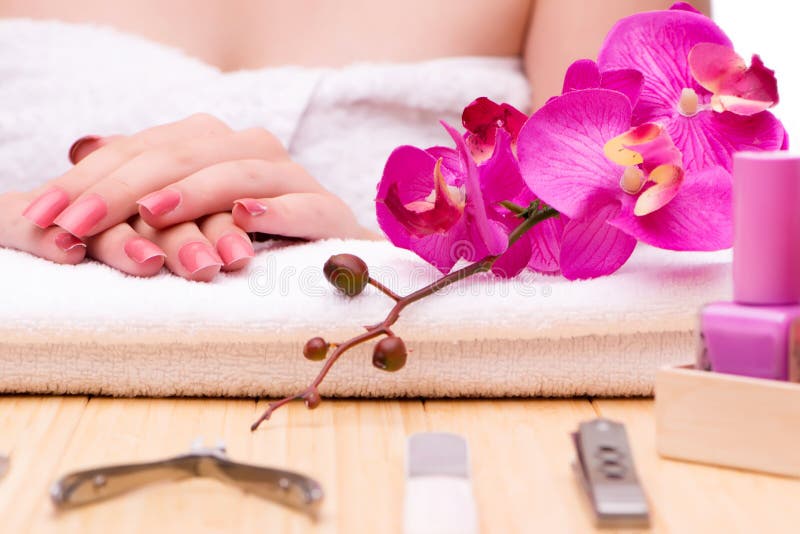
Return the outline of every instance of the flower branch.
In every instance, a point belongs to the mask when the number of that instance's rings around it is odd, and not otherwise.
[[[325,359],[328,349],[334,349],[312,383],[301,392],[270,403],[265,411],[250,427],[254,431],[278,409],[293,400],[304,400],[308,408],[315,409],[322,400],[318,389],[331,369],[343,354],[354,347],[383,335],[387,337],[379,342],[373,355],[373,364],[383,370],[396,371],[404,366],[408,354],[402,339],[395,336],[391,328],[407,306],[432,295],[455,283],[479,273],[489,271],[501,255],[490,256],[452,272],[424,287],[402,297],[393,292],[369,276],[363,261],[354,256],[342,254],[333,257],[326,263],[324,271],[329,281],[344,293],[352,296],[361,292],[366,284],[373,285],[396,302],[382,322],[366,327],[367,331],[340,344],[330,344],[318,337],[310,339],[304,348],[304,355],[311,360]],[[519,212],[527,214],[519,225],[509,234],[508,242],[509,247],[538,223],[558,215],[557,211],[549,207],[539,209],[538,202]]]

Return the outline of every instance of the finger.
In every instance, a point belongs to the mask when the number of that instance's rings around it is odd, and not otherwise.
[[[106,136],[87,135],[76,140],[70,148],[68,155],[70,162],[74,165],[82,160],[91,153],[114,141],[120,140],[123,136],[116,135]]]
[[[46,183],[34,191],[34,198],[25,210],[25,216],[42,229],[50,226],[58,215],[75,199],[84,191],[93,184],[104,178],[127,161],[152,148],[190,137],[199,137],[219,135],[231,131],[224,123],[207,114],[198,114],[177,122],[148,129],[131,136],[118,138],[107,143],[99,150],[95,149],[81,159],[79,163],[64,174]]]
[[[30,195],[18,193],[7,193],[0,196],[0,246],[19,250],[62,264],[78,264],[84,259],[86,252],[86,246],[81,240],[57,227],[51,227],[43,229],[37,227],[21,216],[21,212],[30,199]]]
[[[88,254],[92,257],[123,272],[136,276],[147,277],[157,274],[164,265],[166,255],[164,251],[154,243],[141,236],[127,223],[121,223],[87,240]]]
[[[132,224],[134,230],[144,237],[157,244],[167,255],[165,262],[166,266],[175,274],[189,280],[207,282],[213,279],[220,270],[223,263],[214,248],[194,222],[183,223],[163,230],[156,229],[148,225],[138,217]]]
[[[199,225],[200,229],[206,237],[215,247],[218,254],[224,263],[222,271],[233,271],[240,270],[248,264],[255,254],[252,242],[245,232],[236,225],[230,212],[213,214],[203,219]]]
[[[339,198],[327,193],[293,193],[271,198],[249,199],[240,199],[236,201],[232,214],[237,225],[248,232],[257,232],[309,239],[322,239],[331,237],[364,239],[372,237],[369,232],[358,224],[350,209]]]
[[[227,161],[203,169],[163,189],[150,194],[138,200],[140,216],[149,224],[160,229],[181,222],[195,220],[206,215],[231,210],[234,200],[245,197],[272,197],[294,192],[325,191],[303,168],[289,160],[274,162],[258,159]]]
[[[252,159],[285,154],[279,141],[265,130],[252,129],[221,136],[194,138],[148,150],[135,157],[89,188],[58,216],[54,223],[79,237],[90,236],[126,220],[137,211],[136,201],[150,192],[161,189],[209,166],[229,160]]]

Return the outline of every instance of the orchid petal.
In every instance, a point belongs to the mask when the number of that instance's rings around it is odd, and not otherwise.
[[[492,273],[502,278],[512,278],[526,268],[531,257],[531,242],[528,236],[523,236],[513,244],[496,260],[491,269]]]
[[[643,191],[636,200],[634,210],[634,214],[638,216],[643,216],[654,212],[662,208],[670,202],[677,194],[683,180],[684,172],[679,166],[665,164],[655,168],[650,174],[648,178],[656,184]]]
[[[630,102],[623,94],[599,88],[567,93],[548,103],[531,116],[520,133],[518,144],[518,156],[523,177],[536,195],[549,205],[572,218],[579,217],[597,207],[605,204],[623,194],[619,188],[619,179],[624,169],[608,160],[602,151],[605,142],[628,130],[630,125]]]
[[[568,220],[564,215],[559,216],[545,220],[535,225],[528,233],[530,235],[531,253],[528,267],[533,270],[544,273],[557,273],[560,269],[559,259],[561,251],[561,244],[564,228]]]
[[[751,67],[747,67],[745,62],[732,48],[712,43],[700,43],[693,47],[689,54],[688,59],[692,74],[699,84],[714,94],[712,105],[717,112],[728,111],[743,115],[752,115],[775,105],[779,100],[776,80],[773,71],[765,67],[759,56],[753,55]]]
[[[498,130],[492,156],[479,167],[480,182],[484,200],[488,206],[493,206],[503,201],[508,200],[514,202],[519,202],[521,197],[526,197],[534,199],[521,175],[518,162],[511,148],[511,137],[509,133],[503,130]],[[529,203],[526,198],[525,204]]]
[[[707,251],[728,248],[732,245],[732,180],[730,174],[721,167],[712,167],[702,171],[686,174],[677,195],[663,208],[644,216],[638,216],[629,210],[623,210],[609,222],[621,230],[643,242],[656,247],[672,250],[686,250]]]
[[[497,255],[503,252],[508,246],[507,235],[499,225],[490,224],[481,192],[478,167],[471,156],[463,138],[453,127],[443,121],[441,123],[448,132],[456,144],[456,148],[462,160],[462,164],[466,170],[464,181],[465,192],[467,200],[464,211],[470,222],[469,226],[470,230],[491,255]]]
[[[656,139],[661,132],[661,127],[654,123],[646,123],[633,128],[611,139],[604,144],[604,155],[612,162],[625,166],[638,165],[644,163],[644,157],[640,152],[632,150],[629,146],[635,146]]]
[[[682,10],[691,12],[699,14],[703,13],[692,6],[692,5],[686,2],[675,2],[668,10]]]
[[[562,93],[578,90],[600,88],[601,84],[601,76],[597,63],[590,59],[582,59],[574,62],[568,67],[564,80],[562,89]]]
[[[459,153],[453,148],[441,146],[435,146],[424,150],[429,154],[438,160],[442,160],[443,173],[448,184],[450,185],[463,186],[463,175],[465,171]]]
[[[636,239],[607,223],[608,219],[615,216],[619,210],[619,205],[610,204],[585,219],[572,219],[565,225],[561,247],[560,264],[562,273],[569,280],[593,278],[613,273],[625,263],[632,253],[636,245]]]
[[[466,136],[466,145],[477,162],[482,162],[490,157],[495,143],[496,132],[502,129],[508,132],[515,141],[519,131],[527,118],[525,114],[508,104],[498,104],[485,97],[480,97],[471,103],[462,111],[462,124],[468,132]]]
[[[785,138],[785,131],[780,122],[769,111],[750,116],[742,116],[731,113],[701,113],[693,117],[685,117],[678,115],[667,125],[667,130],[676,145],[682,147],[684,169],[689,172],[719,165],[732,172],[732,154],[738,151],[751,150],[760,151],[781,149]]]
[[[602,72],[600,87],[620,92],[626,95],[629,99],[632,106],[636,105],[641,93],[644,80],[642,73],[637,70],[631,69],[619,69]]]
[[[699,92],[705,92],[694,79],[690,71],[687,59],[690,50],[699,43],[715,43],[733,48],[731,42],[721,29],[709,18],[699,13],[678,7],[672,10],[639,13],[620,20],[608,34],[598,55],[598,64],[601,72],[618,69],[635,69],[645,75],[641,95],[634,109],[633,120],[635,124],[672,118],[683,88],[692,88]]]
[[[479,244],[475,244],[470,238],[467,231],[467,225],[462,218],[449,232],[432,234],[421,238],[412,238],[409,248],[426,261],[443,273],[448,273],[459,260],[463,259],[470,262],[479,260],[487,255],[484,248]]]

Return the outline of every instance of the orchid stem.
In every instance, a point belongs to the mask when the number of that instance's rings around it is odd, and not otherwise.
[[[386,295],[391,298],[397,302],[403,298],[394,292],[376,280],[369,276],[368,283],[382,292]]]
[[[305,398],[313,392],[317,392],[319,386],[324,380],[332,367],[345,352],[358,345],[382,335],[393,335],[391,328],[399,318],[401,311],[411,304],[438,292],[452,284],[458,282],[478,273],[489,271],[493,265],[501,255],[492,255],[446,275],[430,284],[404,297],[399,296],[378,282],[370,278],[369,283],[396,301],[394,305],[382,322],[368,327],[365,332],[337,345],[311,384],[304,390],[298,393],[270,403],[258,420],[251,425],[251,431],[255,431],[261,423],[269,419],[274,411],[293,400]],[[528,208],[521,208],[529,214],[523,220],[509,235],[508,242],[510,247],[528,231],[540,222],[560,214],[552,208],[539,209],[539,204],[533,204]]]

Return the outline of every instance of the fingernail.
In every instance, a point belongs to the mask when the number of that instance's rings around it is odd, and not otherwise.
[[[72,164],[76,164],[88,154],[88,150],[92,147],[89,145],[96,143],[101,140],[101,137],[96,135],[87,135],[76,140],[71,146],[69,150],[69,159]]]
[[[80,239],[69,233],[63,232],[56,235],[55,240],[55,244],[61,249],[66,252],[74,249],[78,247],[86,247],[85,243],[83,243]]]
[[[176,190],[165,189],[149,194],[136,202],[153,216],[161,216],[175,209],[181,201],[181,194]]]
[[[156,257],[166,257],[166,255],[162,249],[147,239],[141,237],[137,237],[130,240],[125,244],[124,249],[126,255],[139,264],[145,263],[147,261]]]
[[[252,258],[255,254],[253,246],[249,240],[240,234],[236,233],[231,233],[218,240],[217,245],[217,249],[225,265],[230,265],[240,260],[247,258]]]
[[[80,237],[84,236],[99,222],[107,215],[108,208],[105,201],[98,195],[94,194],[90,194],[65,209],[54,221],[57,225],[63,228],[76,236]]]
[[[254,199],[249,199],[241,199],[234,201],[234,204],[241,206],[252,216],[257,216],[262,214],[267,211],[267,206],[260,202]]]
[[[69,204],[69,197],[66,191],[57,187],[51,187],[44,193],[32,201],[23,212],[22,215],[41,228],[46,228],[52,225],[54,220]]]
[[[179,251],[178,255],[180,263],[192,274],[194,274],[201,270],[211,267],[221,267],[223,262],[210,245],[202,242],[191,242],[182,246]]]

